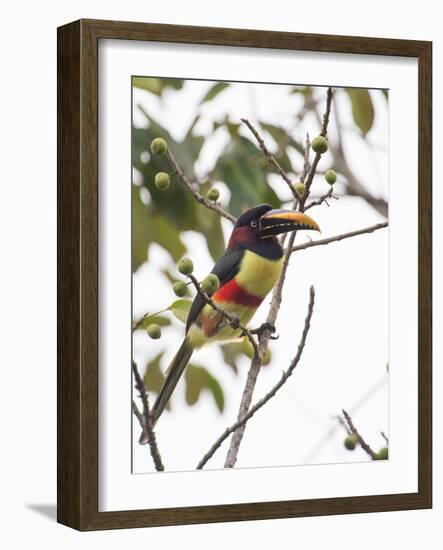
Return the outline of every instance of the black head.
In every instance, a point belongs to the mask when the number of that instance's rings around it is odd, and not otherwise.
[[[256,234],[258,238],[259,236],[260,218],[268,212],[272,210],[272,206],[268,204],[260,204],[249,209],[245,212],[239,217],[235,226],[234,231],[238,228],[243,228],[247,227],[251,229],[251,233]]]
[[[239,217],[232,233],[228,246],[230,248],[248,248],[256,250],[257,246],[261,249],[264,246],[268,247],[272,245],[281,252],[281,248],[275,236],[285,232],[302,229],[308,229],[319,230],[317,223],[311,218],[304,214],[293,210],[288,210],[274,209],[268,204],[261,204],[249,209]]]

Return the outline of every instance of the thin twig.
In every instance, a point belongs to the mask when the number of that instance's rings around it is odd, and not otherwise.
[[[299,362],[302,355],[308,333],[310,328],[310,324],[314,306],[315,292],[314,287],[310,287],[310,297],[307,316],[305,320],[304,327],[297,352],[290,365],[286,371],[284,371],[280,379],[270,391],[251,408],[245,415],[224,431],[211,447],[198,464],[196,469],[202,469],[204,466],[230,434],[246,424],[254,414],[268,402],[279,390],[285,383],[292,374]]]
[[[245,118],[241,118],[241,120],[249,129],[256,139],[258,143],[260,148],[264,154],[267,158],[269,162],[276,170],[285,182],[286,182],[294,197],[297,198],[297,193],[293,184],[290,179],[274,156],[269,150],[266,145],[263,139],[259,133],[249,120]]]
[[[141,327],[148,318],[154,318],[168,311],[169,309],[170,308],[166,308],[161,310],[154,313],[151,313],[147,312],[142,316],[134,321],[133,320],[132,328],[132,332],[134,332]]]
[[[254,357],[260,358],[259,352],[259,348],[255,338],[248,328],[240,322],[237,316],[230,313],[225,310],[219,306],[202,290],[200,285],[196,278],[191,274],[189,274],[188,277],[192,282],[198,293],[204,299],[207,304],[220,314],[228,321],[232,328],[237,329],[241,329],[242,333],[247,337],[253,347]]]
[[[339,415],[337,415],[336,418],[338,422],[348,434],[352,433],[348,426],[341,416]]]
[[[184,173],[181,169],[172,153],[168,147],[166,154],[167,158],[174,170],[174,174],[177,175],[180,181],[184,186],[194,197],[198,202],[207,208],[216,212],[218,215],[223,217],[235,224],[237,220],[234,216],[225,210],[215,202],[210,201],[198,192],[189,181]]]
[[[306,137],[304,151],[304,156],[303,171],[301,177],[301,181],[304,183],[307,175],[310,169],[310,161],[309,156],[311,145],[309,134],[307,132]]]
[[[385,441],[388,446],[389,444],[389,440],[385,433],[382,431],[381,430],[381,435]]]
[[[336,197],[334,197],[333,192],[333,186],[331,186],[328,192],[321,196],[316,200],[314,200],[304,207],[304,211],[305,211],[313,207],[318,206],[324,203],[325,201],[328,205],[327,200],[331,198],[334,198],[339,199]]]
[[[317,454],[326,443],[329,440],[333,437],[338,427],[338,425],[334,423],[317,442],[305,456],[302,461],[303,464],[308,464],[313,462]],[[351,413],[354,414],[368,402],[373,396],[377,392],[386,384],[386,377],[384,376],[377,381],[374,385],[364,392],[364,394],[359,397],[350,408]],[[336,418],[340,418],[339,425],[345,425],[346,432],[350,432],[344,420],[339,416]]]
[[[378,456],[369,445],[363,438],[356,428],[349,414],[342,408],[342,412],[348,425],[350,430],[357,438],[360,445],[365,452],[370,456],[372,460],[377,460]]]
[[[317,167],[322,155],[318,153],[316,153],[305,182],[305,192],[300,204],[301,209],[303,209],[306,200],[309,194],[310,188],[313,182]],[[332,99],[333,95],[332,89],[330,86],[327,91],[326,107],[321,128],[320,135],[326,138],[330,115]]]
[[[144,429],[144,422],[143,415],[138,408],[133,399],[132,401],[132,411],[133,413],[136,417],[142,429]]]
[[[152,458],[157,471],[164,471],[164,467],[160,453],[157,445],[155,433],[152,424],[148,398],[144,384],[136,365],[132,360],[132,369],[135,380],[135,386],[139,393],[143,407],[143,429],[147,432],[149,445]],[[135,414],[134,407],[133,409]]]
[[[388,227],[388,222],[385,222],[357,230],[337,235],[327,238],[314,241],[310,241],[302,244],[297,245],[292,247],[292,252],[298,251],[310,248],[314,246],[318,246],[325,245],[360,235],[374,232],[381,229]]]
[[[143,325],[144,322],[146,317],[150,315],[149,314],[148,312],[141,317],[133,322],[132,327],[132,332],[133,332]]]
[[[337,133],[337,144],[329,143],[329,149],[332,156],[335,169],[343,175],[346,181],[346,190],[348,195],[353,196],[358,196],[362,198],[382,215],[388,217],[388,204],[384,199],[373,196],[355,175],[349,166],[346,157],[343,146],[342,129],[342,125],[340,119],[340,112],[335,98],[333,98],[334,118],[335,118]],[[320,115],[315,105],[312,110],[320,125],[321,123]]]

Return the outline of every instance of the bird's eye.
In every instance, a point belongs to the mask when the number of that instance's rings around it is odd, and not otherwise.
[[[254,228],[257,227],[257,222],[256,220],[252,220],[250,225]]]

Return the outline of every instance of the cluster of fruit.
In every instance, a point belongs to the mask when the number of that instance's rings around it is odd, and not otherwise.
[[[167,142],[163,138],[157,137],[151,143],[150,149],[153,155],[160,156],[166,154],[168,147]],[[155,185],[158,190],[164,191],[168,189],[170,185],[170,175],[165,172],[159,172],[155,175],[154,182]],[[213,202],[217,202],[219,198],[220,194],[218,188],[211,188],[206,195],[208,199]]]
[[[326,153],[328,149],[328,141],[324,136],[320,135],[313,139],[311,146],[314,151],[320,155]],[[330,169],[325,172],[324,177],[327,183],[332,186],[336,182],[337,178],[336,171]],[[295,189],[302,198],[305,193],[306,188],[304,182],[299,182],[295,184]]]
[[[344,440],[344,445],[346,449],[352,451],[356,448],[359,443],[359,437],[354,433],[349,433]],[[382,447],[376,455],[376,460],[388,460],[389,454],[388,447]]]
[[[219,277],[212,273],[205,277],[200,284],[201,290],[209,297],[213,295],[216,292],[220,285]],[[188,258],[184,258],[179,261],[177,268],[182,275],[188,276],[193,273],[194,267],[192,260]],[[173,290],[177,297],[181,297],[185,296],[187,292],[187,285],[184,281],[178,280],[173,283]],[[147,332],[150,337],[154,339],[159,339],[161,336],[161,327],[155,323],[150,323],[147,327]]]

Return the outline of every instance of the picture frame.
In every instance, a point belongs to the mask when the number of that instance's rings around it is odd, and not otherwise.
[[[113,21],[80,20],[58,28],[58,152],[57,168],[58,190],[58,343],[57,506],[59,523],[84,531],[90,530],[267,519],[427,508],[432,506],[432,180],[432,46],[430,42],[405,40],[185,26]],[[99,44],[101,40],[119,40],[244,48],[415,58],[418,62],[418,380],[418,491],[410,493],[256,502],[111,511],[98,511],[98,488],[100,475],[98,398],[99,394],[99,305],[98,298],[99,212],[98,169],[99,152],[98,99]]]

